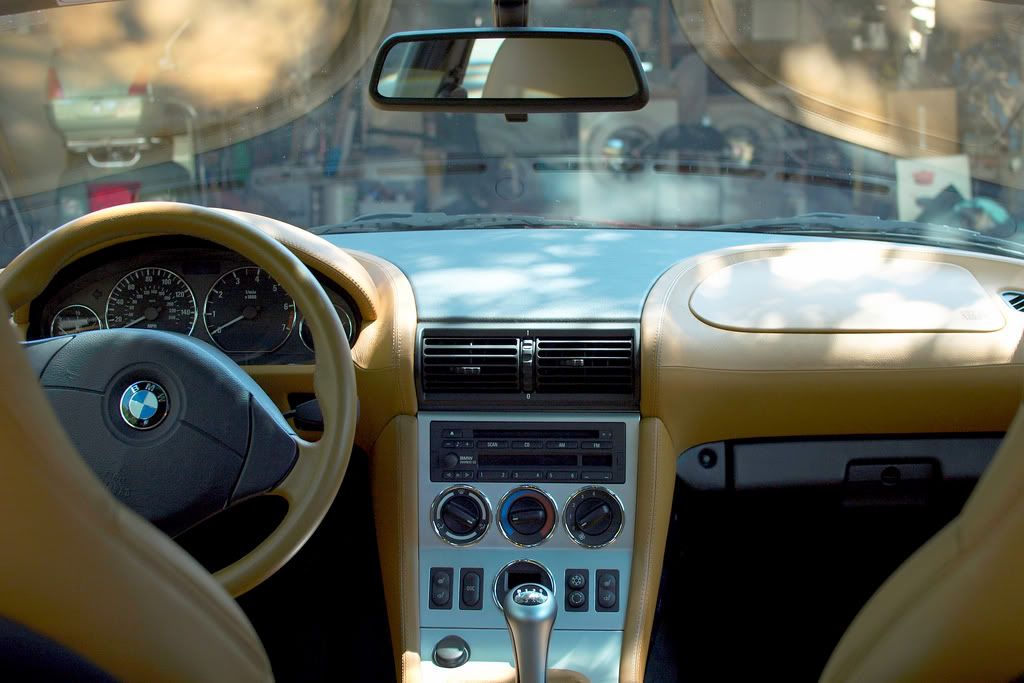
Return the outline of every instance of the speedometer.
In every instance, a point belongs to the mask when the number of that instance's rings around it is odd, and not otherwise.
[[[133,327],[191,334],[197,318],[195,297],[186,282],[170,270],[154,267],[147,267],[133,271],[122,278],[115,286],[108,297],[105,316],[108,328],[124,328]]]
[[[232,353],[265,353],[273,351],[282,345],[290,336],[296,317],[294,301],[267,272],[257,266],[246,266],[231,271],[222,276],[213,286],[207,296],[204,307],[204,322],[211,339],[224,351]]]

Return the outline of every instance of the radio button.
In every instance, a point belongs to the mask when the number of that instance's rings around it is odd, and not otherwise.
[[[587,450],[602,449],[609,449],[613,446],[610,442],[600,441],[585,441],[580,443],[580,447]]]
[[[475,472],[470,470],[459,470],[455,472],[455,480],[470,480],[474,479]]]
[[[442,429],[442,438],[457,438],[462,437],[463,433],[462,429]]]
[[[545,444],[547,448],[556,449],[572,449],[577,448],[577,442],[573,441],[549,441]]]
[[[488,449],[499,449],[508,448],[508,441],[477,441],[477,448]]]
[[[450,481],[455,479],[455,471],[444,471],[442,475],[443,480]]]
[[[506,471],[479,471],[477,474],[479,480],[484,481],[494,481],[507,480],[510,474]]]
[[[603,440],[609,440],[613,439],[613,434],[611,430],[601,430],[599,433],[599,438]]]
[[[544,442],[535,440],[531,440],[527,441],[512,441],[512,449],[535,449],[544,448]]]
[[[468,448],[474,448],[474,441],[470,440],[459,440],[455,442],[455,448],[463,449]]]
[[[545,478],[543,471],[527,470],[518,470],[512,472],[512,479],[519,481],[539,481]]]
[[[590,472],[584,471],[581,478],[585,481],[611,481],[613,475],[609,472]]]
[[[441,442],[443,448],[456,448],[458,442],[454,440],[445,440]]]
[[[550,480],[555,481],[574,481],[578,480],[579,476],[578,472],[572,471],[561,471],[557,472],[548,472],[546,477]]]

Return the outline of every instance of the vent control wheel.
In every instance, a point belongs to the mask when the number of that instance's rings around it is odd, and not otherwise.
[[[589,548],[599,548],[612,542],[620,534],[623,524],[623,508],[617,497],[608,490],[600,487],[586,487],[576,492],[566,505],[564,516],[565,526],[570,536],[577,544]]]
[[[442,540],[452,545],[461,546],[473,544],[481,539],[486,533],[490,520],[490,507],[485,497],[473,487],[457,486],[445,490],[436,497],[431,507],[431,520],[434,530]]]

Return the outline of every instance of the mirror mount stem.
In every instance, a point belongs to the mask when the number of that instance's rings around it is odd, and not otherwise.
[[[508,28],[527,27],[529,8],[529,0],[493,0],[493,13],[495,26],[499,28]]]
[[[527,27],[530,0],[493,0],[493,13],[495,26],[500,28],[511,27]],[[525,122],[529,119],[527,114],[511,114],[505,113],[506,122]]]

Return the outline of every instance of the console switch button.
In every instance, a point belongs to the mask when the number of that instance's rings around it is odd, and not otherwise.
[[[572,612],[586,612],[589,608],[588,601],[589,585],[589,569],[574,569],[570,568],[565,571],[565,590],[566,594],[565,603],[565,610]]]
[[[451,609],[452,601],[453,568],[434,567],[430,569],[430,609]]]
[[[619,610],[618,598],[619,594],[619,570],[599,569],[596,572],[596,583],[597,611],[602,612],[613,612]]]
[[[460,570],[460,609],[467,610],[480,610],[482,606],[483,568],[464,568]]]

